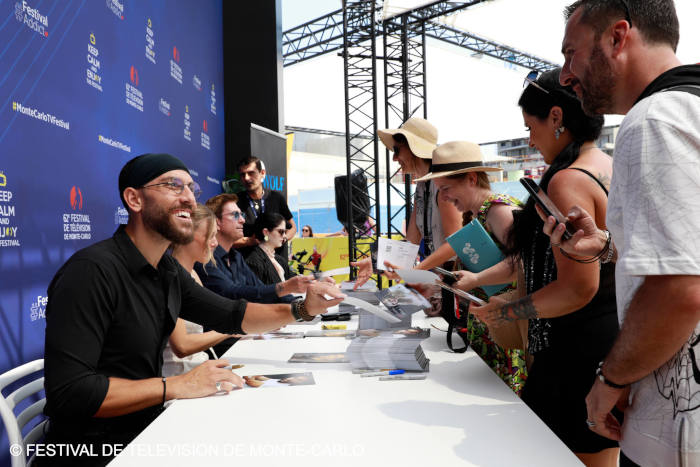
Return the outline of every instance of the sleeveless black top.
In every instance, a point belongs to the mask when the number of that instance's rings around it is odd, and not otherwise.
[[[599,286],[597,293],[589,303],[579,310],[557,318],[541,318],[530,320],[528,328],[528,349],[530,353],[535,354],[547,349],[565,346],[575,351],[583,352],[592,351],[597,347],[596,343],[607,346],[613,341],[618,331],[614,273],[615,263],[600,264],[601,269]],[[556,266],[549,237],[542,232],[542,223],[538,223],[530,251],[523,255],[524,273],[527,293],[530,294],[542,288],[557,278]],[[598,183],[607,195],[608,191],[602,183],[588,171],[578,168],[570,168],[585,173]]]

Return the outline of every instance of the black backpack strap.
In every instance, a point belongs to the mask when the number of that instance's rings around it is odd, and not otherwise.
[[[464,353],[468,348],[470,341],[467,335],[467,331],[460,325],[453,322],[449,323],[446,338],[449,349],[456,353]],[[452,343],[452,337],[455,330],[464,343],[464,347],[455,349]]]
[[[669,88],[663,90],[663,92],[674,91],[678,91],[685,92],[696,95],[696,96],[700,97],[700,86],[684,85],[680,85],[682,86],[678,86]]]

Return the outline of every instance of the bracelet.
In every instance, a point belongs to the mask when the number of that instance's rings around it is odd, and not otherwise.
[[[307,312],[306,307],[305,300],[304,302],[303,300],[298,302],[298,313],[299,315],[303,321],[311,321],[316,317],[311,315]]]
[[[565,257],[579,263],[584,264],[588,264],[593,263],[601,259],[603,255],[607,253],[611,260],[612,256],[610,253],[611,249],[611,236],[609,230],[604,230],[606,237],[605,244],[599,253],[593,257],[589,258],[582,259],[578,259],[571,256],[562,249],[560,249],[561,254]],[[607,262],[605,261],[601,260],[601,262]]]
[[[613,382],[607,379],[602,373],[602,367],[604,363],[603,361],[600,361],[596,371],[596,375],[601,382],[610,387],[617,389],[623,389],[630,385],[629,384],[621,385]]]
[[[304,321],[300,314],[299,313],[299,303],[303,300],[299,299],[292,302],[291,303],[291,312],[293,317],[297,322],[301,322]]]
[[[608,232],[608,251],[606,257],[601,259],[601,263],[604,264],[610,263],[615,253],[614,243],[612,243],[612,240],[609,231],[605,231]]]
[[[164,405],[166,401],[166,377],[162,377],[163,389],[162,404]]]

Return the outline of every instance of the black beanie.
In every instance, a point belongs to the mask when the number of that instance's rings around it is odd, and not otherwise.
[[[120,198],[126,208],[126,203],[123,197],[124,190],[129,187],[138,188],[142,187],[150,181],[167,172],[173,170],[183,170],[189,173],[189,170],[181,160],[176,157],[169,154],[161,153],[158,154],[148,153],[136,157],[127,162],[122,169],[119,176],[119,190]]]

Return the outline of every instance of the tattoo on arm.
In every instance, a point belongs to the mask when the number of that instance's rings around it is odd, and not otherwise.
[[[537,317],[537,312],[535,308],[530,295],[527,296],[512,302],[500,308],[499,313],[499,318],[505,321],[510,321],[528,319],[532,319]]]
[[[598,180],[609,190],[610,188],[611,178],[608,174],[600,173],[598,175]]]

